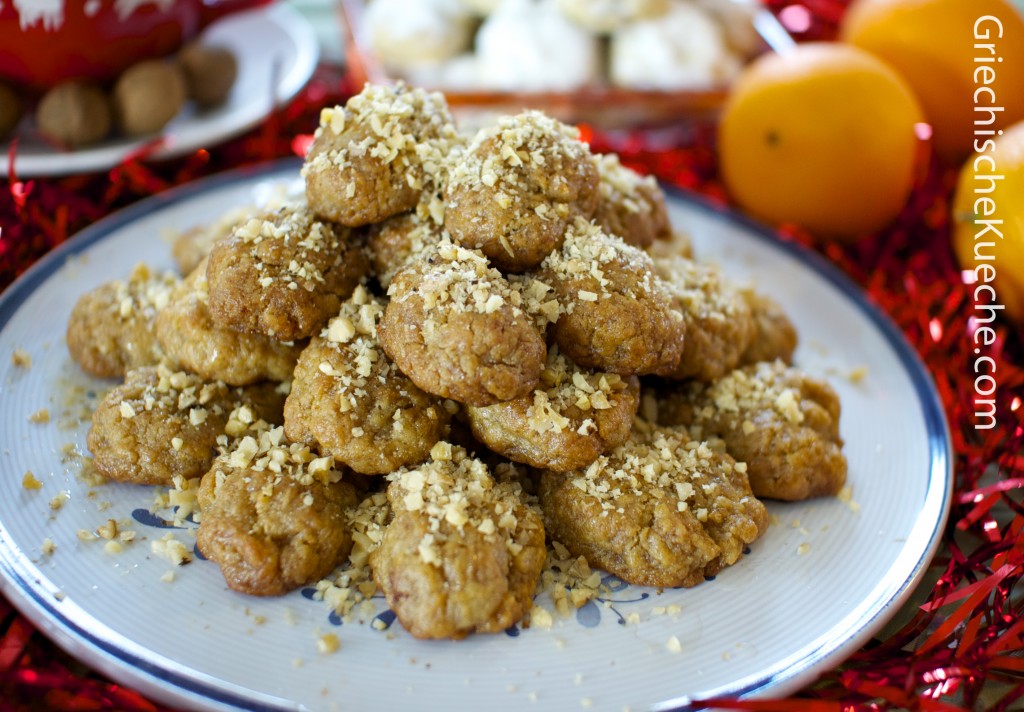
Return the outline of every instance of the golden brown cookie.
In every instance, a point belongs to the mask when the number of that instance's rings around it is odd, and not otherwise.
[[[280,427],[243,437],[231,451],[218,458],[203,477],[198,494],[202,515],[196,542],[204,556],[218,564],[229,588],[244,593],[263,596],[278,595],[318,580],[344,561],[353,546],[345,511],[359,503],[358,491],[336,470],[330,457],[318,458],[305,446],[287,442]]]
[[[677,392],[661,395],[657,417],[663,425],[687,425],[704,437],[721,436],[730,455],[747,464],[752,489],[758,497],[791,500],[837,494],[846,482],[847,462],[841,450],[842,440],[839,434],[840,403],[836,394],[828,384],[779,362],[764,362],[736,370],[714,383],[684,385]]]
[[[492,450],[512,460],[535,467],[564,472],[585,467],[606,451],[621,444],[628,437],[639,402],[639,380],[634,376],[623,377],[616,374],[594,372],[575,365],[553,346],[549,351],[545,368],[540,377],[540,387],[525,396],[484,407],[466,407],[465,412],[474,436]]]
[[[526,311],[522,292],[516,289],[479,254],[444,240],[398,273],[391,282],[388,292],[391,299],[378,328],[378,337],[386,353],[414,383],[429,393],[472,405],[486,405],[524,395],[536,387],[546,356],[546,346],[532,315]]]
[[[471,458],[461,449],[440,441],[432,451],[432,461],[415,469],[402,469],[394,474],[387,494],[395,515],[370,559],[375,581],[404,627],[417,638],[462,638],[472,632],[500,632],[521,619],[531,608],[534,590],[546,557],[543,526],[538,515],[519,501],[519,485],[495,482],[482,462]]]
[[[751,289],[743,289],[742,294],[750,309],[755,329],[749,345],[740,357],[740,366],[766,361],[780,360],[791,366],[793,360],[793,355],[798,344],[798,334],[795,327],[779,304],[772,299]]]
[[[190,275],[209,254],[216,242],[229,237],[236,227],[265,212],[252,206],[245,206],[230,209],[208,224],[197,225],[175,236],[171,244],[171,250],[180,274]]]
[[[234,386],[242,386],[264,380],[289,381],[304,345],[275,340],[261,334],[239,332],[213,323],[208,304],[208,284],[206,274],[206,261],[202,260],[199,265],[173,292],[167,304],[158,314],[155,320],[155,334],[165,353],[183,368],[208,380],[218,380]]]
[[[672,372],[660,374],[679,379],[692,378],[710,382],[735,368],[754,337],[755,327],[748,303],[740,290],[727,280],[717,267],[697,263],[680,256],[654,258],[654,269],[671,292],[674,309],[681,313],[686,324],[686,337],[681,358],[677,367]]]
[[[660,236],[644,250],[654,258],[677,256],[693,260],[695,255],[692,236],[685,231],[673,228],[669,234]]]
[[[495,266],[504,271],[520,272],[536,266],[553,250],[559,247],[567,227],[578,217],[589,217],[596,207],[599,195],[597,169],[591,160],[587,146],[577,140],[578,131],[535,111],[528,111],[516,116],[502,117],[494,127],[483,128],[453,163],[452,173],[445,192],[446,203],[444,224],[455,242],[472,249],[480,249]]]
[[[319,125],[302,170],[306,185],[306,194],[313,211],[322,218],[353,227],[375,223],[414,208],[424,190],[436,186],[442,173],[444,160],[457,138],[452,118],[443,96],[403,85],[381,86],[368,84],[361,93],[351,98],[345,106],[322,110]]]
[[[210,314],[218,325],[238,331],[261,334],[282,341],[306,338],[318,332],[325,322],[338,311],[340,304],[367,275],[368,263],[363,245],[353,239],[348,230],[318,219],[304,203],[289,203],[275,211],[236,226],[229,238],[218,241],[210,253],[207,269]]]
[[[616,154],[593,155],[600,179],[600,197],[592,219],[607,233],[619,236],[628,244],[643,248],[650,246],[657,240],[668,241],[672,235],[664,194],[654,178],[650,176],[643,177],[621,164]]]
[[[645,434],[635,433],[625,444],[583,469],[568,473],[546,472],[542,475],[539,495],[548,534],[574,554],[632,584],[669,587],[694,586],[737,561],[747,546],[763,534],[768,525],[768,512],[752,493],[742,464],[702,442],[693,442],[685,431],[661,428]]]
[[[165,307],[178,281],[171,273],[156,274],[145,264],[138,264],[127,279],[107,283],[83,295],[74,306],[66,328],[66,339],[71,356],[87,373],[104,378],[123,377],[129,370],[158,364],[164,356],[154,332],[154,321],[158,312]]]
[[[399,370],[379,346],[375,327],[384,310],[384,303],[360,286],[356,291],[321,333],[313,338],[300,357],[285,408],[285,427],[288,438],[315,446],[321,454],[330,455],[362,474],[387,474],[401,467],[424,461],[442,434],[450,418],[442,399],[424,392]]]
[[[536,277],[552,288],[562,308],[562,314],[549,330],[562,352],[581,366],[627,375],[662,374],[675,370],[683,349],[685,326],[681,314],[673,308],[668,288],[655,274],[651,258],[641,250],[605,233],[595,224],[579,218],[570,228],[560,249],[551,253],[536,272]]]
[[[143,484],[170,484],[176,475],[187,479],[200,476],[208,470],[217,453],[218,446],[228,441],[218,439],[224,435],[234,412],[241,409],[243,420],[253,421],[260,419],[280,422],[284,398],[271,386],[253,386],[246,389],[232,389],[222,382],[206,382],[194,375],[159,366],[139,369],[129,372],[125,383],[109,391],[93,414],[87,441],[97,471],[108,479]]]
[[[428,248],[437,244],[442,240],[443,229],[429,217],[423,218],[412,211],[388,219],[368,228],[366,241],[368,253],[373,273],[382,287],[387,289],[393,276],[412,259],[416,258]]]

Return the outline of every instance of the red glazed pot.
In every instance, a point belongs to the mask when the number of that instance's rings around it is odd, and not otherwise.
[[[142,60],[167,55],[198,34],[201,29],[214,20],[229,13],[268,3],[272,0],[8,0],[0,3],[0,78],[31,89],[44,90],[68,79],[87,79],[103,82],[113,79],[130,66]]]

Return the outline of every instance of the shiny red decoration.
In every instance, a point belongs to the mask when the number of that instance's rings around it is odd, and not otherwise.
[[[921,177],[905,210],[890,227],[853,245],[815,244],[811,236],[790,225],[780,228],[779,239],[799,241],[823,253],[862,286],[871,299],[899,325],[931,370],[946,410],[955,447],[955,498],[943,545],[909,607],[894,622],[838,668],[824,674],[819,681],[787,699],[767,701],[708,700],[703,707],[780,712],[851,712],[865,710],[913,710],[930,711],[1024,709],[1024,598],[1020,594],[1024,560],[1024,343],[1021,329],[1003,321],[990,352],[1000,377],[996,429],[975,430],[973,412],[971,293],[964,283],[950,247],[949,205],[956,174],[934,163]],[[338,71],[323,66],[303,93],[258,129],[229,143],[162,164],[126,163],[104,174],[58,179],[19,180],[11,174],[0,186],[0,289],[72,233],[114,210],[175,185],[233,167],[303,152],[316,125],[321,105],[344,101],[351,91]],[[166,710],[92,672],[65,655],[0,598],[0,710]],[[597,150],[618,150],[626,164],[726,205],[729,199],[718,177],[713,126],[696,126],[675,134],[587,134]],[[797,4],[809,10],[809,23],[798,39],[831,39],[846,4],[843,0],[766,1],[774,13]]]

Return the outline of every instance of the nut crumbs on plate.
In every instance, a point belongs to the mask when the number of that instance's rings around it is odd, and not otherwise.
[[[31,423],[45,424],[50,422],[50,413],[47,408],[43,408],[32,413],[28,418]]]

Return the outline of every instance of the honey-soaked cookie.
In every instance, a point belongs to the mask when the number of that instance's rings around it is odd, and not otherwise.
[[[695,256],[695,251],[692,236],[684,230],[674,228],[666,235],[661,235],[653,242],[643,249],[654,258],[663,257],[681,257],[692,260]]]
[[[787,500],[800,500],[812,497],[837,494],[846,482],[847,466],[839,433],[840,404],[837,395],[827,383],[777,361],[773,363],[764,362],[736,370],[712,384],[691,383],[659,398],[658,421],[665,425],[684,425],[698,430],[702,437],[718,436],[723,440],[730,455],[746,463],[753,492],[759,497]]]
[[[750,309],[754,325],[754,333],[748,346],[741,356],[739,365],[743,366],[765,361],[780,360],[792,366],[794,352],[798,344],[798,332],[786,313],[778,302],[752,289],[743,289],[742,294]]]
[[[336,314],[341,303],[366,276],[369,268],[364,246],[345,229],[319,219],[302,202],[295,202],[236,226],[229,238],[217,242],[209,255],[207,271],[210,314],[218,325],[238,331],[261,334],[282,341],[302,339],[317,333],[330,317]]]
[[[218,380],[234,386],[242,386],[265,380],[278,381],[289,381],[303,346],[292,342],[282,342],[260,334],[240,332],[217,325],[211,317],[208,304],[208,285],[205,258],[190,275],[175,288],[167,304],[158,314],[155,321],[156,336],[165,353],[183,368],[208,380]]]
[[[686,324],[686,336],[680,361],[673,371],[661,374],[677,379],[692,378],[703,381],[710,381],[719,378],[736,367],[755,335],[755,325],[749,305],[741,290],[728,281],[718,267],[697,263],[680,256],[654,258],[654,269],[671,292],[674,308],[680,312]]]
[[[288,442],[281,426],[241,437],[234,449],[218,458],[202,479],[197,498],[203,515],[195,538],[201,553],[218,565],[230,589],[252,595],[279,595],[320,579],[344,561],[352,547],[352,540],[345,512],[360,501],[355,487],[343,479],[330,457],[318,457],[306,446]]]
[[[621,238],[608,235],[595,224],[580,218],[568,230],[561,248],[551,253],[536,272],[537,277],[552,287],[562,307],[562,315],[550,328],[550,332],[563,353],[581,366],[626,375],[662,374],[671,372],[676,368],[683,349],[685,324],[680,313],[673,308],[668,288],[655,274],[651,258],[641,250],[625,243]]]
[[[668,241],[672,235],[664,194],[652,176],[643,177],[623,165],[616,154],[605,154],[592,157],[600,178],[600,198],[592,218],[606,233],[619,236],[628,244],[643,248],[650,246],[657,240]]]
[[[376,223],[414,208],[425,190],[436,187],[441,179],[445,157],[459,140],[444,96],[399,84],[395,86],[368,85],[344,106],[322,110],[319,125],[302,169],[309,203],[313,211],[322,218],[353,227]]]
[[[587,146],[577,140],[578,131],[535,111],[528,111],[516,116],[502,117],[495,126],[482,129],[453,163],[452,172],[445,193],[447,204],[443,223],[455,242],[472,249],[480,249],[495,266],[504,271],[520,272],[536,266],[552,251],[559,247],[568,226],[578,217],[590,217],[597,205],[599,194],[597,169],[591,160]]]
[[[154,332],[154,321],[157,314],[167,303],[179,279],[169,273],[155,273],[146,265],[138,264],[127,279],[107,283],[83,295],[74,306],[66,328],[66,340],[71,357],[89,374],[106,378],[123,377],[129,370],[158,364],[164,356]]]
[[[442,228],[428,216],[425,218],[412,211],[388,219],[369,228],[366,237],[367,250],[373,273],[382,287],[387,289],[393,276],[410,261],[441,241],[443,234]]]
[[[621,377],[617,374],[594,372],[575,365],[553,346],[548,352],[546,365],[540,376],[540,386],[531,393],[512,400],[482,407],[466,407],[465,412],[474,436],[494,451],[512,460],[535,467],[559,471],[579,469],[588,465],[603,453],[625,441],[630,432],[639,402],[639,380],[634,376]]]
[[[222,382],[207,382],[192,374],[172,370],[163,365],[130,371],[125,383],[109,391],[93,414],[87,441],[97,472],[110,479],[141,484],[170,484],[176,475],[187,479],[200,476],[208,470],[217,453],[220,438],[224,435],[234,414],[250,422],[261,419],[273,422],[281,420],[284,398],[272,385],[253,386],[243,389],[232,389]]]
[[[634,432],[629,441],[585,468],[568,473],[544,472],[538,493],[548,534],[574,554],[630,583],[661,587],[694,586],[739,560],[745,547],[762,535],[768,526],[768,512],[751,491],[743,464],[701,442],[692,441],[684,429],[656,428],[645,434]]]
[[[172,255],[181,275],[190,275],[209,254],[215,243],[230,236],[234,228],[265,211],[252,206],[246,206],[231,209],[209,223],[197,225],[174,236],[171,246]]]
[[[508,482],[496,483],[483,462],[469,457],[464,450],[442,441],[435,445],[430,462],[414,469],[402,469],[392,475],[387,494],[395,515],[370,559],[375,581],[404,627],[417,638],[462,638],[473,632],[501,632],[518,621],[531,609],[534,590],[546,557],[544,528],[538,515],[519,501],[519,484]]]
[[[381,348],[376,335],[377,322],[384,312],[384,303],[360,286],[323,331],[313,338],[300,357],[285,408],[285,427],[288,438],[315,446],[321,454],[330,455],[362,474],[386,474],[405,466],[426,460],[433,445],[439,440],[450,417],[442,399],[424,392],[399,370]]]
[[[429,250],[395,276],[388,290],[390,300],[378,328],[378,337],[386,353],[415,384],[425,391],[471,405],[487,405],[525,395],[536,387],[546,359],[546,345],[532,315],[527,312],[523,293],[514,287],[478,253],[444,240],[435,249]]]

